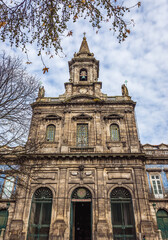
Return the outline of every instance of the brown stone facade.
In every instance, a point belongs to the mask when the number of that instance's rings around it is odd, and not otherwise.
[[[33,195],[37,189],[46,187],[52,191],[52,206],[50,227],[48,240],[77,240],[71,232],[71,228],[75,228],[71,218],[72,194],[74,190],[79,188],[88,190],[91,194],[90,202],[91,206],[91,233],[90,240],[111,240],[115,239],[112,221],[111,196],[112,191],[117,188],[127,189],[131,197],[135,230],[135,239],[142,240],[144,235],[146,240],[157,240],[162,239],[161,234],[157,226],[155,211],[152,204],[156,202],[157,208],[168,209],[168,204],[166,198],[160,199],[150,199],[148,182],[145,165],[150,164],[168,164],[168,154],[161,155],[149,154],[145,148],[140,143],[138,136],[134,110],[135,103],[128,94],[120,96],[109,97],[101,92],[102,83],[98,81],[99,71],[99,63],[90,52],[87,43],[86,38],[84,37],[80,50],[69,63],[70,78],[69,82],[65,83],[65,93],[57,98],[51,98],[39,95],[40,97],[32,105],[33,113],[30,131],[25,153],[20,157],[26,165],[31,166],[29,174],[23,177],[27,185],[25,188],[17,188],[17,198],[10,201],[8,221],[4,238],[6,240],[26,240],[32,207],[32,201]],[[81,144],[79,144],[78,125],[87,127],[87,135]],[[54,126],[54,135],[48,138],[47,131],[49,125]],[[86,77],[84,81],[80,79],[81,69],[87,71],[82,74]],[[119,135],[113,137],[113,133],[112,125],[119,128],[114,133]],[[1,200],[0,206],[7,203]]]

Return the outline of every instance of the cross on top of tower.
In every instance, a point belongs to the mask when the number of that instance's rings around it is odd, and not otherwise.
[[[126,79],[124,82],[127,88],[127,85],[128,81]]]

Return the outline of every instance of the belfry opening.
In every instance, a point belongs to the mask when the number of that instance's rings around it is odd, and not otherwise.
[[[92,197],[90,191],[86,188],[85,188],[81,187],[83,188],[78,188],[73,191],[71,198],[71,215],[70,224],[71,228],[70,235],[70,240],[91,240],[92,238],[92,226],[91,228],[92,222]]]

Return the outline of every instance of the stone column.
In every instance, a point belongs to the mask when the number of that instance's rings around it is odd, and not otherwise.
[[[135,168],[137,169],[134,169],[135,175],[135,181],[137,193],[137,198],[136,200],[138,204],[138,211],[140,215],[140,223],[137,225],[141,226],[139,228],[139,230],[142,236],[144,236],[145,234],[146,239],[153,240],[154,240],[158,239],[158,235],[155,231],[153,222],[152,221],[150,216],[149,201],[147,197],[147,187],[145,183],[144,174],[144,169],[139,168]]]
[[[57,212],[56,221],[53,223],[51,236],[50,239],[53,240],[64,240],[64,234],[67,227],[67,226],[64,220],[65,202],[65,198],[67,193],[66,192],[66,185],[67,169],[60,169],[59,181],[58,186],[58,191],[57,208]]]
[[[98,208],[98,214],[97,231],[97,240],[105,240],[110,239],[109,236],[109,229],[106,218],[106,213],[105,196],[105,189],[104,182],[103,169],[98,169],[97,172],[97,190]]]
[[[9,238],[6,237],[6,233],[5,235],[5,239],[16,240],[20,240],[25,239],[25,234],[23,231],[23,226],[24,224],[23,219],[24,219],[23,215],[25,208],[26,194],[26,190],[27,190],[26,186],[24,186],[20,187],[18,185],[17,190],[17,195],[15,208],[13,217],[11,223],[10,221],[9,229],[9,233],[7,233],[7,234]],[[25,177],[24,176],[23,181],[25,184],[26,185],[27,179],[27,177]],[[28,215],[27,217],[29,217]]]

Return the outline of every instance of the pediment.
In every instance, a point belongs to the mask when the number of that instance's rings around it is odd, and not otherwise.
[[[76,95],[71,97],[66,100],[68,102],[101,102],[104,101],[96,96],[90,95],[85,95],[81,94],[83,95],[79,94],[81,95]]]
[[[75,120],[91,120],[92,118],[92,116],[90,116],[84,113],[80,114],[76,116],[73,116],[72,119]]]
[[[159,146],[159,149],[168,149],[168,145],[163,143],[162,142]]]
[[[53,114],[49,114],[51,115],[48,115],[43,119],[48,120],[61,120],[61,117],[57,115]]]
[[[143,147],[144,150],[168,150],[168,145],[163,143],[162,143],[158,145],[144,144]]]
[[[116,113],[112,114],[109,115],[105,116],[104,115],[104,120],[118,119],[120,119],[124,117],[118,114],[114,114]]]

